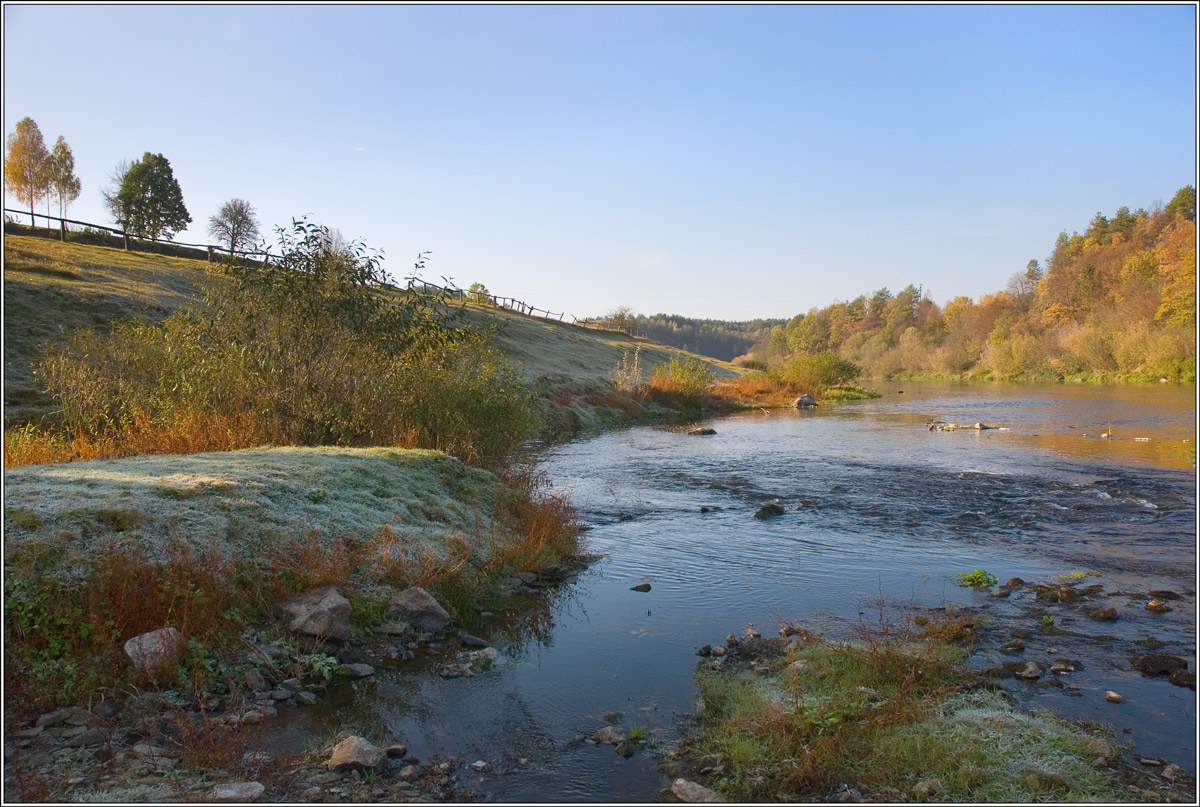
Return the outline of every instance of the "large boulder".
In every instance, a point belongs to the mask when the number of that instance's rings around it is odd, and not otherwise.
[[[386,618],[403,620],[421,632],[438,634],[446,630],[452,625],[452,619],[446,610],[422,587],[412,587],[392,597],[386,612]]]
[[[813,396],[808,394],[806,394],[799,397],[793,401],[793,405],[797,408],[817,407],[817,402]]]
[[[167,627],[133,637],[125,643],[124,650],[140,676],[146,678],[153,678],[165,669],[178,663],[182,658],[186,649],[186,644],[180,632],[175,627]]]
[[[279,606],[288,620],[287,627],[290,631],[303,635],[345,641],[349,639],[351,634],[350,618],[351,608],[349,600],[343,596],[337,586],[329,585],[312,589]]]

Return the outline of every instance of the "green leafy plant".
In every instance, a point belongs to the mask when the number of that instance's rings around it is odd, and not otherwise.
[[[969,573],[959,573],[953,576],[959,581],[959,586],[985,589],[997,584],[998,578],[984,570],[980,569],[976,569]]]

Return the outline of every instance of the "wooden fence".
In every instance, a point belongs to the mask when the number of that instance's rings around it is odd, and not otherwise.
[[[36,213],[32,215],[46,219],[47,227],[39,229],[33,216],[28,228],[6,217],[4,231],[47,238],[57,237],[65,241],[70,232],[72,241],[108,246],[121,246],[125,249],[149,252],[214,261],[220,256],[231,254],[229,249],[207,244],[189,244],[171,241],[148,241],[137,239],[125,231],[101,225]],[[515,298],[471,291],[452,286],[445,287],[413,277],[409,279],[407,288],[411,290],[419,286],[428,291],[439,290],[454,300],[492,305],[526,315],[561,322],[568,316],[565,312],[558,313],[536,307]],[[236,250],[232,254],[250,260],[268,262],[272,256],[267,252]],[[599,319],[581,319],[571,315],[573,324],[593,328],[606,327]],[[31,216],[29,211],[4,208],[4,213]],[[60,223],[56,229],[50,226],[51,220]],[[76,225],[79,229],[69,229],[67,225]]]

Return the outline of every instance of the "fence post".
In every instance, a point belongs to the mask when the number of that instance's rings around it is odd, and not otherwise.
[[[60,241],[65,242],[66,230],[66,221],[60,218]]]
[[[130,245],[129,236],[127,231],[122,231],[124,246],[124,251],[130,251]]]
[[[210,263],[214,261],[214,255],[213,248],[210,244],[207,248],[207,259]]]

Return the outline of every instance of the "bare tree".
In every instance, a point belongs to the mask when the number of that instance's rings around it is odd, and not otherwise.
[[[256,214],[250,203],[242,199],[234,198],[225,203],[220,209],[218,213],[210,218],[208,230],[209,234],[220,242],[228,245],[231,257],[237,250],[252,247],[260,236]]]

